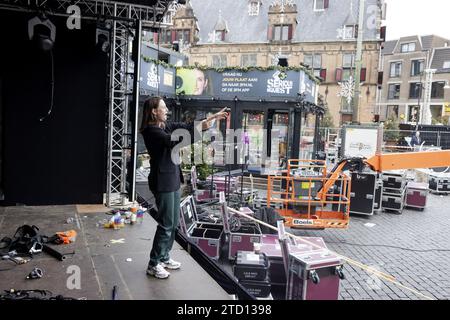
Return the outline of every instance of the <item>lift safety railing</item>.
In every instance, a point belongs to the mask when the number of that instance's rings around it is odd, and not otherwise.
[[[293,159],[288,161],[288,170],[268,177],[267,200],[267,205],[269,206],[278,204],[282,208],[277,211],[284,217],[286,226],[294,228],[311,229],[340,228],[347,228],[349,223],[350,200],[351,186],[351,178],[345,173],[341,173],[335,177],[330,177],[326,168],[325,161],[317,160],[309,160]],[[326,182],[330,183],[330,179],[333,187],[321,193],[322,188]],[[281,190],[275,190],[274,185],[282,185]]]

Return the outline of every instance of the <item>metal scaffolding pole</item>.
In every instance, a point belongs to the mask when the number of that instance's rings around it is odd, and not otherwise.
[[[360,84],[362,64],[362,54],[363,40],[364,22],[365,0],[359,0],[359,17],[358,28],[357,47],[355,61],[355,92],[353,102],[353,122],[359,123],[359,119],[360,93],[361,89]]]
[[[108,206],[126,203],[125,197],[126,189],[126,175],[127,153],[126,138],[128,118],[127,115],[128,102],[127,95],[128,88],[127,73],[128,60],[129,27],[126,23],[117,20],[113,21],[111,39],[110,93],[109,110],[108,138],[108,155],[107,178],[106,203]]]
[[[424,101],[423,106],[420,110],[420,121],[419,121],[421,124],[430,125],[432,124],[432,116],[430,108],[431,100],[432,89],[433,75],[436,71],[435,69],[426,69],[425,72],[424,94]]]
[[[135,36],[133,44],[134,75],[133,82],[133,98],[131,106],[130,104],[131,134],[131,141],[130,168],[130,172],[128,172],[128,183],[129,181],[128,196],[130,201],[135,202],[136,169],[137,157],[138,120],[139,100],[140,69],[140,64],[141,48],[140,44],[141,34],[142,30],[140,21],[137,21],[135,29]]]

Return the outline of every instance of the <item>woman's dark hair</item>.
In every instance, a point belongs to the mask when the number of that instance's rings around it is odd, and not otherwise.
[[[162,99],[162,98],[158,96],[155,96],[148,99],[144,102],[143,109],[142,119],[141,123],[140,132],[143,132],[147,126],[150,122],[154,122],[156,120],[154,115],[151,110],[158,108],[159,104]]]

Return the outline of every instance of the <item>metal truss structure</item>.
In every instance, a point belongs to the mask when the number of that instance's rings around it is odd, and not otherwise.
[[[111,37],[110,75],[109,102],[108,153],[106,203],[108,206],[125,203],[126,189],[127,163],[129,155],[129,145],[127,137],[128,131],[128,125],[129,99],[132,89],[129,84],[128,80],[130,43],[130,28],[129,23],[116,20],[112,24]]]
[[[168,0],[156,0],[152,6],[147,6],[103,0],[1,0],[0,9],[34,12],[45,12],[51,16],[69,16],[70,6],[75,5],[80,7],[80,19],[102,19],[110,22],[110,45],[109,102],[108,137],[107,182],[105,196],[106,206],[124,205],[129,201],[134,201],[134,185],[128,186],[132,192],[127,192],[127,168],[133,169],[128,174],[134,175],[136,164],[136,150],[137,122],[138,99],[135,93],[133,99],[133,88],[138,88],[132,80],[139,81],[139,67],[134,68],[131,62],[131,56],[134,50],[138,52],[137,46],[132,47],[132,41],[135,36],[141,36],[141,27],[148,27],[159,28],[163,26],[162,19],[172,1]],[[135,184],[135,179],[131,179],[131,183]]]
[[[432,123],[432,116],[430,106],[431,102],[432,90],[433,77],[434,73],[438,70],[434,69],[426,69],[425,72],[425,81],[423,86],[424,94],[424,99],[423,106],[420,110],[420,123],[427,125],[431,125]],[[420,103],[419,106],[420,108]]]
[[[123,20],[141,20],[144,26],[152,27],[163,26],[163,23],[158,22],[166,12],[169,4],[174,1],[168,0],[156,0],[152,6],[145,6],[123,2],[103,0],[2,0],[0,3],[0,8],[30,10],[47,10],[53,15],[68,15],[67,11],[70,6],[75,5],[81,9],[82,18],[96,18],[101,17],[107,19],[109,18]]]

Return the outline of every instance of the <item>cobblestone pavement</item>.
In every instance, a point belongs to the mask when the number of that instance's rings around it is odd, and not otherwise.
[[[368,265],[394,277],[401,284],[434,299],[450,299],[450,196],[442,196],[429,194],[427,208],[423,211],[405,209],[401,215],[383,212],[372,216],[352,216],[348,230],[329,229],[321,231],[311,231],[297,230],[291,231],[297,235],[323,237],[329,248],[342,255]],[[351,264],[345,263],[345,270],[346,280],[341,282],[341,300],[421,300],[426,298],[387,281],[382,280]]]

